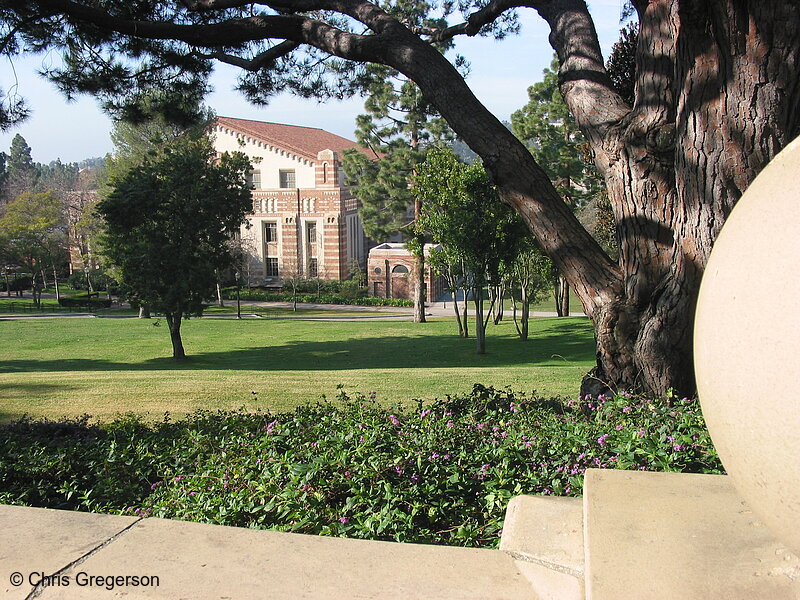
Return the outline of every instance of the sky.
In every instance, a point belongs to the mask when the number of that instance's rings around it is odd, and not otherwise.
[[[58,159],[66,163],[106,155],[114,150],[110,137],[111,122],[92,97],[82,96],[70,103],[46,80],[35,73],[53,57],[36,56],[0,62],[0,85],[5,92],[14,91],[27,99],[33,114],[26,122],[0,135],[0,150],[8,152],[13,136],[20,133],[31,147],[34,161],[44,163]],[[527,87],[541,79],[543,70],[551,63],[553,51],[548,41],[549,28],[531,9],[521,14],[522,32],[498,42],[490,38],[467,38],[463,36],[457,40],[456,51],[466,57],[472,67],[467,81],[475,94],[498,118],[506,120],[527,102]],[[216,68],[211,82],[214,90],[205,101],[217,115],[322,128],[350,139],[354,139],[355,119],[363,110],[363,98],[321,103],[284,94],[277,97],[266,107],[252,106],[234,89],[238,69],[223,65]],[[619,35],[621,10],[624,0],[595,0],[589,2],[605,58]]]

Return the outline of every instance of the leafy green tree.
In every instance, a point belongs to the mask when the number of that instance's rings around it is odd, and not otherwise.
[[[595,326],[597,367],[583,393],[597,381],[664,394],[671,388],[689,396],[695,389],[692,348],[694,309],[701,278],[716,237],[739,198],[761,169],[800,132],[800,110],[793,90],[800,88],[800,3],[788,0],[671,0],[630,2],[640,24],[634,104],[617,93],[606,68],[592,12],[584,0],[552,0],[527,3],[481,0],[413,2],[394,0],[130,0],[124,3],[107,0],[0,0],[0,52],[7,56],[53,51],[63,56],[44,72],[67,96],[92,92],[111,110],[133,112],[147,89],[163,89],[165,97],[176,101],[190,93],[205,93],[214,64],[221,62],[242,69],[239,87],[252,102],[264,103],[277,93],[289,92],[308,97],[345,97],[363,89],[364,64],[384,64],[413,81],[452,129],[479,156],[504,202],[515,208],[548,256],[569,282]],[[559,58],[559,89],[589,145],[612,207],[619,250],[618,261],[609,256],[578,220],[534,157],[475,96],[457,67],[440,52],[441,45],[461,36],[499,36],[519,30],[522,13],[538,15],[550,29],[549,41]],[[15,118],[10,104],[0,102],[0,126]],[[525,67],[527,56],[503,56],[497,60]]]
[[[34,300],[37,305],[41,305],[41,291],[44,286],[46,268],[52,269],[54,275],[66,260],[66,227],[61,204],[53,191],[38,193],[28,191],[20,194],[6,205],[4,213],[0,220],[0,243],[6,262],[18,265],[32,275]]]
[[[213,295],[216,283],[216,271],[226,268],[232,260],[230,253],[226,251],[229,240],[245,221],[245,214],[251,207],[251,193],[245,179],[252,165],[242,153],[224,154],[218,158],[208,138],[185,136],[144,158],[141,164],[111,182],[112,192],[98,204],[98,211],[105,220],[105,231],[102,237],[103,252],[118,268],[119,277],[134,299],[164,314],[169,327],[174,359],[186,358],[180,333],[181,322],[184,317],[201,314],[204,301]]]
[[[6,163],[6,196],[11,199],[26,191],[33,191],[38,178],[38,174],[31,155],[31,148],[20,134],[16,134],[12,140],[12,142]]]
[[[422,211],[416,226],[430,235],[432,239],[447,249],[447,261],[453,265],[460,265],[475,307],[476,352],[484,355],[486,346],[485,337],[486,324],[491,311],[491,306],[484,317],[484,296],[486,285],[499,279],[500,264],[514,246],[521,222],[511,209],[498,201],[496,189],[480,163],[466,165],[460,162],[452,151],[434,149],[429,152],[425,162],[421,164],[414,180],[414,194],[422,200]]]
[[[213,119],[213,111],[203,107],[194,93],[180,99],[179,105],[165,109],[165,103],[168,99],[162,92],[150,90],[143,97],[137,107],[121,112],[121,118],[114,120],[111,132],[111,139],[114,144],[114,154],[106,157],[105,164],[105,184],[100,189],[100,196],[106,199],[113,189],[110,183],[125,176],[131,169],[136,168],[150,155],[166,148],[176,140],[185,135],[197,137],[202,136]],[[87,227],[90,237],[95,231],[91,210],[80,223]],[[150,318],[150,306],[144,302],[139,302],[139,318]],[[217,291],[220,298],[219,289],[219,273],[217,273]],[[114,266],[105,265],[113,272]],[[95,257],[89,256],[89,261]]]
[[[530,305],[544,296],[547,291],[551,286],[552,263],[536,245],[533,237],[527,236],[520,240],[516,254],[510,264],[506,265],[506,271],[510,280],[510,285],[514,322],[519,336],[522,341],[526,341],[529,335]],[[519,320],[517,316],[517,297],[520,303]]]
[[[368,65],[365,69],[367,99],[365,103],[366,113],[357,117],[356,138],[360,145],[372,149],[378,157],[376,161],[357,151],[346,152],[343,164],[348,183],[354,194],[361,202],[360,212],[365,232],[372,240],[385,241],[400,236],[408,240],[417,235],[411,224],[419,218],[420,208],[419,200],[414,197],[410,185],[417,166],[423,162],[428,147],[451,140],[452,135],[446,123],[424,97],[416,84],[395,70],[382,65]],[[424,300],[424,255],[417,251],[413,276],[414,284],[415,322],[425,322]],[[417,239],[410,247],[424,247],[424,239]]]

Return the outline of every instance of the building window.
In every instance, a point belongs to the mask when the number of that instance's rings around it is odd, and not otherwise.
[[[392,269],[392,273],[405,274],[409,273],[409,269],[404,265],[401,264],[397,265]]]
[[[260,171],[250,171],[247,175],[247,184],[250,189],[261,189],[261,176]]]
[[[279,170],[279,188],[296,188],[295,170]]]
[[[266,277],[279,277],[278,262],[278,258],[266,258]]]
[[[316,278],[318,275],[318,263],[316,258],[310,258],[308,264],[308,274],[309,278]]]
[[[264,239],[265,243],[276,242],[278,241],[277,232],[277,222],[264,222]]]
[[[316,234],[316,222],[309,222],[306,224],[307,232],[306,240],[308,244],[312,244],[316,243],[317,239]]]

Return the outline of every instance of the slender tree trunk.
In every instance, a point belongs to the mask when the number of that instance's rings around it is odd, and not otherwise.
[[[520,339],[527,342],[529,330],[529,319],[530,299],[527,293],[527,290],[524,284],[521,287],[521,325],[519,333]]]
[[[169,329],[173,351],[173,358],[177,360],[183,360],[187,358],[184,349],[180,331],[182,319],[182,311],[177,311],[175,312],[165,312],[165,316]]]
[[[221,287],[219,281],[220,280],[217,280],[216,285],[216,292],[217,296],[218,306],[222,308],[225,306],[224,301],[222,296]]]
[[[426,323],[425,308],[425,263],[423,254],[415,257],[413,269],[414,285],[413,283],[414,305],[414,322],[419,323]]]
[[[149,309],[145,304],[141,304],[140,303],[139,308],[138,318],[143,319],[149,319],[151,318],[151,314]]]
[[[570,314],[570,289],[569,284],[566,278],[562,276],[559,278],[560,294],[559,292],[560,300],[560,308],[558,312],[560,317],[568,317]]]
[[[502,321],[504,314],[503,298],[505,290],[505,286],[501,283],[494,287],[493,297],[492,300],[494,308],[493,317],[493,322],[496,326]]]
[[[453,294],[453,307],[457,322],[459,331],[459,337],[465,337],[464,328],[462,322],[461,316],[457,299],[457,289],[453,289],[451,293]]]
[[[58,276],[56,267],[53,264],[53,270],[54,282],[56,298],[57,301],[60,300],[60,292]]]
[[[473,288],[473,301],[476,312],[475,326],[476,332],[476,354],[485,354],[486,350],[485,335],[485,329],[483,297],[483,285]]]
[[[468,306],[468,292],[467,288],[463,288],[464,292],[464,299],[462,309],[462,318],[463,324],[464,338],[468,338],[469,336]]]
[[[11,290],[11,286],[9,278],[8,273],[7,271],[4,271],[4,276],[6,287],[7,296],[10,297],[12,296]]]

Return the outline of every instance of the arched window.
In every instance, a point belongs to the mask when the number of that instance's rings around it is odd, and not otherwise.
[[[399,264],[392,268],[392,273],[406,274],[410,272],[408,269],[405,265]]]

